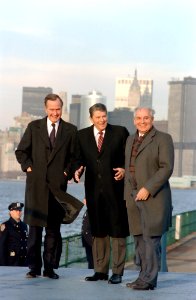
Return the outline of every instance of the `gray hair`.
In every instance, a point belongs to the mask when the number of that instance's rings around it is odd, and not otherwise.
[[[140,107],[136,107],[134,111],[134,117],[135,117],[137,112],[143,109],[148,110],[150,115],[152,116],[150,117],[154,117],[155,113],[155,110],[149,107],[148,107],[138,106]]]
[[[47,106],[47,102],[50,100],[51,101],[56,101],[58,98],[61,104],[61,106],[63,106],[63,102],[59,95],[55,94],[49,94],[45,97],[44,102],[45,106]]]
[[[107,109],[105,105],[101,103],[97,103],[95,104],[89,108],[89,112],[91,119],[95,111],[101,111],[106,113],[107,115]]]

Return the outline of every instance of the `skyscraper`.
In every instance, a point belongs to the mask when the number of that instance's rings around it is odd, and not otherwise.
[[[183,81],[177,80],[173,80],[169,82],[169,92],[168,115],[168,131],[172,136],[174,141],[175,149],[175,163],[173,175],[180,177],[186,175],[192,176],[192,175],[196,176],[196,136],[195,123],[196,101],[196,78],[189,77],[185,77]]]
[[[27,113],[34,116],[43,117],[45,116],[44,101],[44,97],[45,99],[46,95],[52,93],[52,88],[48,87],[47,88],[43,87],[23,87],[22,102],[22,113],[26,112]]]
[[[137,70],[135,70],[135,73],[133,78],[129,77],[131,76],[125,77],[118,77],[116,80],[115,102],[115,108],[127,107],[133,110],[138,106],[141,106],[152,107],[153,84],[153,81],[150,79],[138,79],[137,76]]]
[[[70,107],[70,111],[69,118],[70,122],[76,126],[77,126],[78,130],[80,127],[80,115],[81,99],[82,95],[74,94],[76,95],[72,95],[72,97]]]

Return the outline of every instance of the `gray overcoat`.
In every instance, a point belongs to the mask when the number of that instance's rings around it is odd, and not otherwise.
[[[140,146],[135,161],[135,175],[137,186],[137,190],[134,190],[131,184],[131,174],[129,170],[131,151],[135,135],[128,137],[126,145],[125,156],[125,179],[124,198],[126,202],[128,213],[130,234],[137,235],[142,234],[141,222],[144,222],[146,229],[150,236],[159,236],[166,232],[171,225],[172,217],[172,205],[170,185],[168,181],[173,171],[174,161],[174,148],[172,139],[170,135],[166,133],[158,131],[153,127],[151,131],[147,135]],[[136,203],[134,200],[138,190],[143,187],[144,187],[151,193],[147,201],[139,201]],[[138,206],[139,204],[142,209],[142,220],[139,211]]]

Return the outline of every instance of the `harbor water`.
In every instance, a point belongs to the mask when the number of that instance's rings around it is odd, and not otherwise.
[[[0,180],[0,223],[8,219],[8,205],[12,202],[24,202],[25,186],[25,180]],[[172,189],[173,212],[173,216],[174,215],[187,211],[196,210],[196,189]],[[62,225],[61,232],[63,237],[71,235],[80,233],[81,229],[82,217],[85,211],[85,207],[84,207],[77,218],[72,224]],[[77,183],[69,183],[68,186],[68,192],[73,195],[77,198],[82,201],[84,197],[84,188],[83,183],[75,184]]]

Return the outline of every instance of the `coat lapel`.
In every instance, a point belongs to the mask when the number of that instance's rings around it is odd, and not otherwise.
[[[107,146],[107,148],[111,146],[110,145],[114,137],[113,133],[112,132],[112,126],[111,126],[108,124],[105,131],[105,135],[103,141],[102,147],[100,152],[99,154],[105,153],[104,152],[106,148]]]
[[[126,148],[126,156],[125,169],[128,170],[129,170],[130,161],[131,155],[131,153],[132,149],[135,136],[132,136],[128,138]],[[130,175],[131,175],[130,171],[128,171],[127,174],[128,174],[128,178],[130,179]]]
[[[98,153],[98,150],[96,142],[94,135],[94,127],[93,125],[89,127],[88,130],[87,140],[88,146],[94,153]]]
[[[40,132],[40,136],[44,142],[47,147],[50,147],[49,136],[48,138],[47,123],[47,118],[43,118],[45,119],[40,120],[40,128],[39,126]]]
[[[59,150],[61,147],[65,142],[66,138],[68,134],[68,130],[69,130],[66,125],[66,123],[65,123],[61,120],[59,124],[58,130],[56,136],[55,144],[53,149],[52,149],[49,159],[49,163],[52,160],[55,155]]]
[[[144,139],[138,150],[137,156],[139,155],[141,151],[143,151],[144,148],[150,143],[151,143],[156,132],[156,128],[155,130],[154,126]]]

